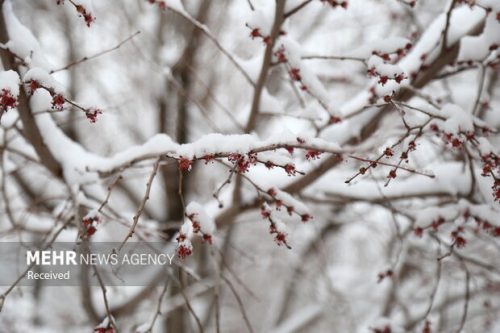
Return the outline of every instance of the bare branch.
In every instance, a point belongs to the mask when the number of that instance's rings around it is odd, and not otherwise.
[[[141,31],[137,31],[113,47],[99,52],[95,54],[90,56],[86,56],[78,60],[72,62],[63,67],[49,71],[49,75],[60,71],[66,70],[72,67],[80,64],[84,62],[98,58],[106,54],[118,49],[123,45],[134,38],[136,36],[141,33],[139,32]]]
[[[139,221],[139,219],[143,212],[147,201],[149,200],[149,197],[152,186],[153,181],[157,173],[159,166],[160,162],[160,158],[158,158],[153,166],[153,170],[150,175],[149,179],[146,185],[146,191],[138,209],[136,213],[133,218],[133,223],[127,235],[118,248],[119,253],[129,238],[131,238]]]

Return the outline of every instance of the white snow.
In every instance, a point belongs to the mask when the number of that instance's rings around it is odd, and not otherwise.
[[[260,140],[257,136],[245,134],[241,135],[226,135],[215,133],[206,135],[194,142],[180,145],[171,140],[171,138],[164,134],[158,134],[154,136],[142,145],[132,147],[109,158],[96,157],[85,163],[86,168],[93,170],[108,171],[139,159],[153,158],[157,156],[166,154],[173,157],[181,157],[192,159],[195,157],[200,158],[206,155],[215,154],[246,153],[260,148],[271,147],[273,145],[285,145],[295,146],[300,145],[297,141],[298,136],[287,132],[270,137],[265,140]],[[304,137],[306,141],[305,145],[310,146],[319,150],[325,150],[333,152],[342,151],[337,144],[317,138]],[[265,155],[269,159],[270,153]],[[282,153],[277,153],[279,157]],[[282,156],[277,158],[282,160]]]
[[[19,94],[19,90],[20,80],[19,76],[16,71],[11,70],[7,70],[9,71],[1,71],[0,74],[0,89],[4,89],[9,90],[12,95],[14,96],[18,96]]]
[[[387,76],[390,80],[391,79],[399,75],[405,75],[406,77],[404,70],[396,64],[396,65],[385,62],[379,56],[373,55],[368,59],[368,68],[374,68],[379,74],[383,76]]]
[[[37,40],[33,35],[30,30],[25,27],[18,19],[13,10],[11,0],[6,0],[3,4],[3,11],[10,40],[4,45],[10,50],[26,62],[34,66],[40,66],[46,68],[50,68],[49,64],[42,53],[40,46]]]
[[[64,94],[66,89],[45,70],[39,67],[34,67],[27,71],[23,78],[24,83],[28,83],[32,80],[36,81],[46,88],[53,89],[57,93]]]
[[[495,46],[500,47],[500,21],[495,18],[494,14],[490,14],[487,18],[483,32],[478,36],[467,36],[462,39],[460,46],[460,50],[457,61],[466,61],[470,60],[477,61],[484,61],[492,51],[490,47]],[[497,54],[498,50],[492,53]]]
[[[206,212],[202,205],[198,203],[193,201],[186,206],[185,213],[189,216],[193,215],[192,220],[197,221],[200,225],[200,230],[203,234],[212,235],[215,230],[215,224],[213,220]]]
[[[304,204],[293,196],[281,190],[276,188],[272,188],[276,194],[275,197],[278,200],[282,201],[284,205],[289,207],[293,207],[294,211],[298,213],[299,215],[308,214],[310,215],[310,212],[306,205]]]
[[[448,103],[442,107],[441,111],[441,115],[447,118],[443,126],[444,130],[448,133],[456,134],[462,131],[462,132],[473,131],[474,127],[473,118],[471,114],[463,110],[460,106],[453,104]]]

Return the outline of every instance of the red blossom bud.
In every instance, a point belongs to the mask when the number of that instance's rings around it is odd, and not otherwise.
[[[181,157],[178,161],[178,166],[179,170],[184,171],[190,171],[192,166],[192,162],[191,160],[184,157]]]

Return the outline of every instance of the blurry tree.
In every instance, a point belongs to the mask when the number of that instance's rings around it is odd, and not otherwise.
[[[0,332],[62,332],[147,332],[498,332],[500,328],[500,227],[499,88],[500,2],[496,0],[260,0],[132,1],[53,0],[27,1],[0,0],[0,53],[3,69],[0,75],[0,185],[1,199],[0,233],[3,240],[50,242],[163,241],[179,256],[175,266],[143,288],[91,286],[87,283],[92,271],[81,271],[81,287],[47,288],[41,282],[32,289],[15,285],[0,288]]]

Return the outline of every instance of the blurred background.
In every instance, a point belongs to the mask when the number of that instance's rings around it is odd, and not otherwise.
[[[486,4],[462,1],[435,1],[375,0],[323,1],[283,0],[281,31],[270,43],[264,40],[275,25],[275,14],[282,1],[259,0],[93,1],[10,1],[15,15],[39,42],[31,61],[13,68],[22,76],[43,57],[46,71],[60,84],[65,96],[84,108],[98,107],[102,112],[92,124],[78,108],[66,103],[62,111],[44,110],[66,137],[87,153],[109,158],[162,132],[180,144],[194,142],[211,133],[232,134],[251,133],[262,140],[285,132],[298,137],[316,137],[348,147],[357,158],[344,157],[333,161],[327,153],[311,161],[297,148],[290,156],[298,169],[307,175],[288,176],[285,170],[258,165],[224,185],[232,171],[227,159],[210,163],[194,160],[190,171],[179,169],[176,159],[162,159],[146,203],[144,197],[154,158],[116,172],[81,177],[78,188],[68,180],[68,170],[59,178],[38,161],[15,110],[10,110],[2,117],[2,210],[0,216],[0,236],[3,241],[39,241],[54,235],[62,220],[69,218],[68,227],[58,234],[58,242],[78,239],[81,218],[99,209],[100,223],[91,241],[122,241],[143,202],[137,233],[146,241],[163,241],[175,248],[177,232],[185,219],[183,202],[198,201],[217,224],[212,245],[193,239],[193,254],[170,269],[170,274],[146,287],[107,287],[107,298],[115,323],[109,325],[101,287],[14,287],[3,300],[0,322],[0,332],[89,332],[109,327],[109,332],[426,332],[500,332],[499,238],[494,231],[500,220],[498,201],[491,193],[498,184],[498,147],[499,111],[498,52],[490,49],[489,58],[456,64],[460,38],[468,34],[481,35],[485,25]],[[487,139],[492,147],[493,175],[481,177],[484,164],[477,144],[464,141],[461,149],[454,149],[428,126],[446,103],[456,104],[476,119],[476,137],[484,136],[483,128],[492,129]],[[401,37],[412,43],[405,69],[414,67],[415,73],[406,72],[405,82],[415,84],[404,91],[372,92],[391,88],[366,75],[372,46]],[[306,224],[283,211],[278,212],[287,226],[287,243],[291,249],[278,245],[259,209],[263,199],[255,190],[252,181],[266,190],[272,186],[288,192],[309,207],[313,219]],[[435,178],[398,169],[397,179],[386,176],[413,139],[418,145],[409,158],[408,168],[432,174]],[[448,48],[440,48],[446,15],[455,5],[464,21],[452,21]],[[399,141],[389,166],[381,164],[358,175],[360,169],[384,154],[385,149]],[[75,153],[73,164],[85,171],[87,154]],[[79,4],[96,19],[88,27],[78,11]],[[280,64],[277,52],[284,46],[288,62]],[[464,247],[457,246],[456,228],[466,241]],[[293,79],[293,68],[299,68],[304,80]],[[422,70],[423,54],[428,55],[429,71]],[[391,50],[391,63],[405,62]],[[248,122],[253,107],[258,111],[254,124]],[[386,94],[403,103],[383,102]],[[499,39],[497,29],[488,41]],[[408,125],[418,129],[407,136]],[[106,207],[99,208],[109,192]],[[430,27],[441,16],[441,25]],[[337,125],[332,114],[343,120]],[[61,144],[61,151],[74,146]],[[11,40],[17,33],[9,30]]]

